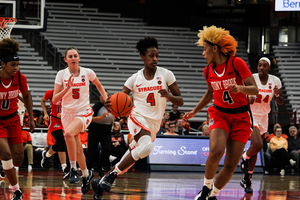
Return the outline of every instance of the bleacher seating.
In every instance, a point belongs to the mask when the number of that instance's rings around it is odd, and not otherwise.
[[[155,36],[158,40],[160,57],[158,65],[166,68],[172,70],[176,77],[185,103],[180,109],[186,111],[191,110],[198,102],[204,94],[207,88],[203,73],[203,69],[207,64],[202,55],[203,48],[195,45],[198,38],[196,32],[184,27],[164,27],[148,26],[142,19],[136,18],[125,18],[116,13],[101,13],[95,8],[85,8],[82,4],[76,3],[61,3],[47,2],[46,4],[49,14],[47,31],[40,33],[63,54],[66,48],[70,46],[78,47],[81,58],[80,65],[94,70],[102,84],[113,94],[122,90],[124,83],[129,76],[144,66],[138,52],[135,48],[136,42],[146,36]],[[34,103],[39,105],[40,99],[46,90],[53,88],[56,71],[51,69],[46,62],[42,62],[33,73],[29,68],[23,67],[21,68],[29,80],[29,84],[33,95]],[[248,63],[248,59],[244,42],[239,41],[238,45],[237,55],[243,59]],[[206,117],[206,112],[200,112],[190,121],[205,121]],[[171,102],[167,102],[167,110],[171,110]]]
[[[293,111],[297,110],[300,106],[300,89],[298,85],[299,84],[300,76],[299,72],[300,56],[300,45],[299,41],[294,43],[281,43],[278,45],[274,45],[273,48],[277,62],[279,70],[279,74],[281,75],[282,81],[286,91],[287,96],[285,97],[288,99]],[[297,113],[298,119],[300,115],[300,110],[298,110]]]

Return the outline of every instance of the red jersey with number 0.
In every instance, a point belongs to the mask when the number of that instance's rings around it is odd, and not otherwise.
[[[53,90],[50,90],[46,91],[46,92],[44,96],[45,99],[48,100],[50,99],[51,103],[51,111],[50,115],[56,117],[57,117],[58,113],[62,112],[61,111],[61,101],[60,101],[56,104],[54,104],[52,100],[53,94]]]
[[[28,88],[27,84],[27,80],[25,76],[19,72],[17,72],[12,78],[8,79],[4,79],[0,77],[0,116],[6,116],[11,114],[17,111],[18,109],[18,105],[17,107],[18,100],[19,90],[23,93],[27,92]]]
[[[231,84],[244,85],[243,80],[247,78],[252,75],[252,74],[247,65],[241,58],[237,57],[230,56],[227,61],[220,65],[216,65],[210,64],[204,69],[204,75],[206,79],[208,85],[212,86],[213,90],[213,95],[214,99],[213,103],[217,106],[224,108],[236,108],[248,105],[248,100],[246,95],[240,92],[235,94],[230,92],[228,86]],[[233,68],[232,63],[234,66]],[[208,69],[208,74],[207,72]]]

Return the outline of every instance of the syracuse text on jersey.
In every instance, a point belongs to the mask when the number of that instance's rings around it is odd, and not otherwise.
[[[73,87],[86,86],[86,82],[82,82],[78,83],[73,83],[72,86]],[[66,88],[68,84],[69,83],[66,83]]]
[[[139,93],[140,92],[144,92],[157,90],[161,90],[162,88],[162,86],[160,85],[156,86],[154,86],[146,87],[138,88]]]

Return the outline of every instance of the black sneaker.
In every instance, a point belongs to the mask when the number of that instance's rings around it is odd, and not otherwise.
[[[78,183],[79,181],[78,174],[77,170],[76,170],[73,168],[71,168],[70,175],[69,183]]]
[[[5,178],[5,174],[2,166],[0,163],[0,176],[1,178]],[[0,160],[0,162],[1,162],[1,161]]]
[[[89,170],[89,176],[87,177],[82,177],[82,183],[81,190],[83,194],[85,194],[89,191],[90,187],[90,182],[94,176],[94,174],[92,170]]]
[[[117,177],[117,172],[113,172],[115,171],[111,172],[108,174],[104,176],[103,176],[99,183],[100,187],[104,190],[108,192],[109,192],[114,181]]]
[[[253,190],[251,185],[252,185],[251,179],[246,179],[248,180],[242,179],[242,182],[241,180],[240,185],[245,189],[243,190],[247,193],[253,193]]]
[[[68,168],[66,167],[63,172],[63,179],[67,179],[70,175],[70,172]]]
[[[241,170],[244,174],[248,173],[248,171],[249,159],[244,160],[242,156],[240,166]]]
[[[209,195],[211,191],[211,189],[210,189],[206,186],[204,185],[202,188],[202,189],[194,199],[195,200],[206,200]]]
[[[48,167],[48,162],[49,158],[46,157],[47,150],[46,152],[45,149],[42,153],[41,167],[44,168],[48,168],[49,166]]]
[[[101,200],[103,196],[103,189],[99,186],[98,182],[99,184],[100,179],[93,179],[91,182],[92,188],[94,193],[93,196],[93,200]]]
[[[20,189],[18,191],[17,189],[14,193],[14,195],[12,199],[13,200],[22,200],[23,198],[23,194]]]
[[[212,196],[214,197],[209,197],[208,200],[217,200],[216,196]]]

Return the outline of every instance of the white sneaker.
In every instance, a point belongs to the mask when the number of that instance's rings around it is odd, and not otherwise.
[[[296,163],[297,162],[292,159],[289,160],[289,161],[292,167],[293,166],[296,164]]]
[[[286,175],[285,174],[285,170],[283,169],[281,169],[280,174],[282,176]]]
[[[109,161],[112,162],[117,159],[117,157],[110,155],[109,157]]]
[[[264,174],[268,175],[270,173],[267,171],[265,171]]]
[[[15,170],[18,171],[19,171],[19,167],[15,167]]]
[[[31,172],[32,170],[32,165],[28,165],[28,172]]]

